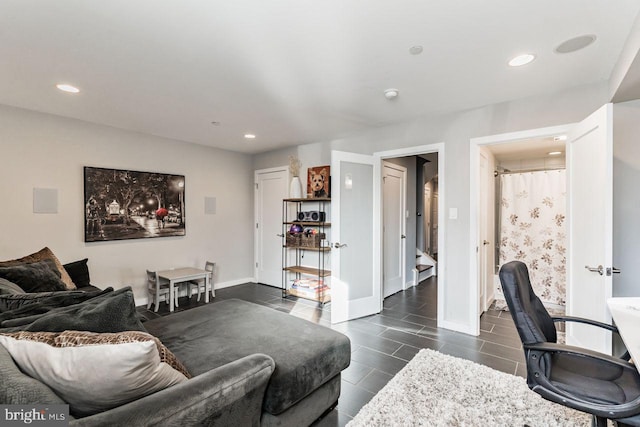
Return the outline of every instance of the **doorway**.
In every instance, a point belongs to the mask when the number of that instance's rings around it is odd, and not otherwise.
[[[479,272],[485,270],[487,274],[487,296],[485,307],[491,304],[493,295],[495,309],[506,310],[506,304],[497,275],[500,267],[506,262],[517,260],[524,262],[529,268],[529,274],[534,291],[552,315],[564,315],[566,306],[567,224],[567,192],[565,135],[552,137],[538,138],[497,145],[486,145],[481,152],[481,167],[486,150],[495,166],[488,175],[493,177],[492,184],[481,189],[480,200],[494,200],[493,206],[486,206],[487,212],[480,212],[480,234],[487,236],[479,245]],[[482,262],[483,246],[488,257],[493,256],[495,263]],[[482,216],[488,217],[492,215],[493,221],[482,222]]]
[[[437,270],[435,256],[442,258],[444,251],[444,226],[438,226],[438,218],[442,216],[444,188],[442,177],[444,164],[444,144],[435,144],[426,146],[376,153],[376,157],[382,166],[379,185],[381,196],[374,207],[374,212],[380,211],[379,226],[382,248],[380,255],[383,268],[382,277],[390,276],[388,271],[389,265],[397,263],[396,253],[386,250],[390,236],[388,228],[385,224],[388,220],[387,216],[391,210],[400,215],[404,223],[405,232],[393,238],[399,237],[403,244],[406,255],[403,268],[405,272],[404,286],[393,288],[383,286],[383,296],[387,297],[396,292],[408,289],[431,277],[433,282],[437,287],[437,318],[438,326],[447,327],[443,321],[444,299],[443,288],[444,272]],[[406,199],[404,211],[399,211],[397,202],[391,202],[385,194],[384,164],[402,165],[407,170]]]
[[[546,169],[564,169],[565,138],[572,125],[567,125],[532,130],[482,138],[471,139],[471,148],[470,235],[475,236],[470,247],[471,283],[470,288],[472,301],[476,301],[470,314],[469,323],[476,336],[480,331],[480,315],[493,303],[496,298],[500,299],[500,288],[497,273],[500,265],[501,241],[497,234],[505,221],[513,221],[513,236],[526,238],[526,228],[531,226],[531,221],[523,221],[515,212],[511,218],[500,218],[502,199],[499,194],[500,173],[544,171]],[[537,215],[533,207],[525,216]],[[551,156],[547,153],[561,152],[560,156]],[[520,197],[525,195],[526,191],[521,193]]]

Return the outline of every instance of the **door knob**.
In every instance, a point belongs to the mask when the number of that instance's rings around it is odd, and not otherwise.
[[[604,269],[602,265],[598,265],[598,267],[593,267],[585,266],[585,268],[591,272],[596,272],[600,275],[602,276],[604,273]]]
[[[483,245],[488,245],[491,243],[489,241],[485,240],[483,240]]]
[[[284,234],[276,234],[276,236],[280,237],[284,237]]]
[[[401,237],[401,239],[406,239],[406,235],[402,234]]]
[[[346,245],[348,244],[341,244],[338,242],[337,241],[334,245],[334,248],[338,249],[344,247],[348,246]]]

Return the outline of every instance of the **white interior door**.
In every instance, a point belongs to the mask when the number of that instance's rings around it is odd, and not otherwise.
[[[611,276],[612,258],[612,180],[613,155],[612,104],[606,104],[574,127],[567,140],[568,206],[568,235],[569,244],[568,259],[567,314],[610,323],[611,317],[606,305],[606,300],[612,296],[612,280]],[[612,343],[610,332],[602,329],[569,322],[567,326],[567,343],[606,353],[611,355]]]
[[[282,276],[282,238],[278,235],[282,235],[282,200],[288,197],[288,187],[289,175],[287,167],[282,167],[271,169],[255,171],[255,278],[257,282],[281,288]]]
[[[406,221],[405,217],[406,205],[406,179],[407,171],[405,167],[384,161],[383,168],[383,293],[384,298],[404,289],[405,285],[406,243]]]
[[[490,225],[490,209],[494,209],[490,204],[489,192],[494,190],[490,184],[490,180],[492,172],[487,154],[481,149],[479,166],[480,192],[478,199],[479,203],[478,210],[479,221],[478,250],[478,264],[480,304],[480,314],[487,310],[489,302],[489,298],[493,297],[491,288],[493,281],[493,270],[491,264],[492,258],[489,253],[492,249],[491,240],[492,242],[491,233],[494,229]]]
[[[373,161],[375,157],[351,153],[332,151],[331,171],[332,175],[332,231],[333,248],[331,252],[332,275],[331,280],[332,307],[331,322],[336,323],[378,313],[381,306],[380,266],[374,261],[380,249],[379,242],[374,241],[374,203],[380,203],[374,191],[374,177],[380,177],[380,164]]]

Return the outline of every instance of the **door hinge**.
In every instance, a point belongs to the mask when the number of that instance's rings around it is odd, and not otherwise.
[[[256,268],[258,268],[258,262],[255,263]]]
[[[259,188],[259,184],[257,183],[255,183],[255,187],[257,191]]]
[[[259,227],[259,223],[256,223],[256,229],[260,228]]]

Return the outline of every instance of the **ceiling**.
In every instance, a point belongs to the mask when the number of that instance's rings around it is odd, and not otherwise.
[[[495,158],[498,163],[506,161],[530,159],[534,159],[549,158],[549,152],[561,152],[560,157],[564,158],[566,150],[566,140],[556,140],[554,136],[542,138],[535,138],[513,142],[499,144],[487,145],[486,148],[492,152]]]
[[[253,154],[287,146],[329,140],[423,116],[461,110],[607,80],[629,34],[640,8],[638,0],[549,0],[405,0],[399,3],[386,0],[276,0],[186,0],[182,1],[132,0],[89,1],[85,0],[1,0],[0,5],[0,103],[179,140]],[[559,55],[552,50],[563,41],[586,33],[598,36],[596,42],[581,51]],[[537,54],[535,62],[519,68],[507,67],[508,59],[525,51]],[[73,95],[56,90],[55,83],[72,83],[82,91]],[[388,101],[382,93],[388,88],[398,88],[399,97]],[[425,49],[421,55],[411,55],[408,48],[419,44]],[[248,132],[258,136],[250,141],[242,136]]]

